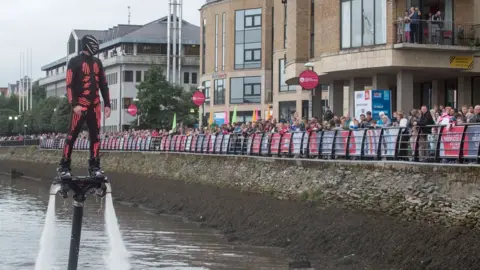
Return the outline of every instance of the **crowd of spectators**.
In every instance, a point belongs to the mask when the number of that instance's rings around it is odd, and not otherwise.
[[[280,119],[278,122],[275,118],[267,119],[260,119],[254,122],[225,124],[218,125],[213,123],[207,127],[201,128],[196,128],[186,127],[181,124],[174,130],[139,130],[131,129],[127,131],[102,133],[100,137],[105,138],[138,136],[142,137],[166,135],[172,134],[183,135],[208,134],[228,134],[233,133],[246,135],[268,132],[274,133],[299,132],[306,132],[326,130],[344,130],[373,129],[385,127],[404,127],[404,133],[413,136],[419,135],[423,137],[435,134],[438,130],[434,127],[427,127],[434,125],[455,125],[467,123],[480,123],[480,104],[474,107],[465,105],[458,110],[448,106],[438,106],[436,105],[432,108],[428,109],[425,105],[418,109],[413,109],[407,114],[401,111],[394,111],[391,118],[381,111],[376,118],[369,111],[357,118],[348,115],[342,116],[334,115],[332,111],[327,108],[324,114],[322,121],[315,116],[309,120],[305,118],[299,118],[297,113],[293,112],[289,119]],[[26,139],[51,138],[65,138],[67,134],[55,133],[47,133],[49,134],[31,135],[27,135]],[[11,140],[23,140],[25,136],[13,136],[9,137],[0,137],[0,141]],[[79,138],[88,139],[88,132],[84,131],[79,134]]]

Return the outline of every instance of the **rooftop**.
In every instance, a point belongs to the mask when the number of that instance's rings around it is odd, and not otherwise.
[[[163,44],[167,43],[167,24],[168,16],[166,16],[144,25],[129,25],[121,24],[108,29],[109,30],[87,30],[75,29],[71,32],[77,40],[88,34],[95,36],[101,43],[100,50],[112,47],[124,43],[140,43]],[[186,45],[200,45],[200,27],[183,20],[182,23],[182,43]],[[65,56],[40,68],[43,71],[57,66],[66,65],[67,56]],[[169,41],[173,41],[172,37]]]

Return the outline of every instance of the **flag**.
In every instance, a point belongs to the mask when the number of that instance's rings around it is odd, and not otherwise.
[[[176,113],[174,113],[174,115],[172,125],[172,129],[170,130],[174,131],[175,130],[177,125],[176,120]]]
[[[257,113],[256,109],[254,109],[252,117],[252,122],[256,122],[257,120]]]
[[[213,123],[213,112],[210,112],[209,117],[208,123],[210,127]]]
[[[232,119],[232,123],[236,123],[237,121],[237,105],[235,105],[233,114]]]
[[[266,120],[270,120],[271,116],[270,106],[267,106],[267,111]]]
[[[227,110],[225,110],[225,119],[224,123],[228,125],[229,123],[229,111]]]

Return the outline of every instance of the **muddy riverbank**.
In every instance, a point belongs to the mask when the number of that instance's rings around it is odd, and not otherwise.
[[[113,182],[114,196],[119,200],[152,208],[159,213],[181,214],[191,220],[200,222],[206,226],[213,227],[224,233],[228,240],[258,245],[282,247],[287,255],[292,258],[307,254],[315,269],[477,269],[480,264],[480,259],[476,251],[480,249],[480,233],[477,229],[453,228],[413,221],[403,221],[378,212],[353,210],[332,201],[329,205],[318,202],[282,200],[262,194],[241,191],[237,189],[204,184],[193,181],[188,182],[153,176],[143,176],[136,174],[110,172],[109,177]],[[42,178],[48,186],[56,165],[18,161],[4,160],[0,160],[0,171],[5,172],[14,168],[24,172],[26,176]],[[85,168],[78,172],[83,174]]]

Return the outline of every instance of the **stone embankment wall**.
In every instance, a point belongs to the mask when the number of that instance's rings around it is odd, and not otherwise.
[[[154,175],[187,182],[195,182],[222,187],[229,187],[262,193],[282,199],[294,199],[318,201],[333,203],[340,201],[352,207],[381,211],[410,220],[421,220],[448,225],[461,225],[469,227],[480,227],[480,166],[468,166],[440,164],[434,165],[426,164],[370,162],[283,159],[237,156],[225,156],[170,153],[103,152],[102,164],[105,171],[127,172],[149,176]],[[50,150],[41,150],[33,148],[0,149],[0,160],[17,160],[48,164],[57,164],[61,152]],[[88,153],[77,151],[74,155],[74,167],[85,167]],[[136,178],[131,181],[142,181]]]

